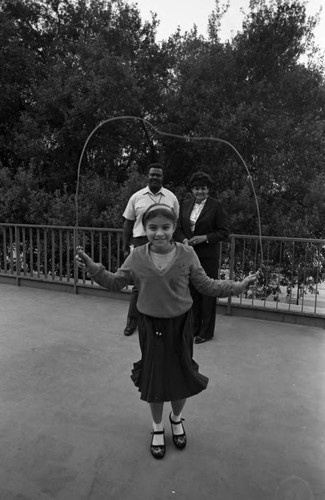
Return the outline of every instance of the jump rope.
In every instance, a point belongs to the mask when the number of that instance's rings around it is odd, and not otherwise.
[[[89,141],[98,129],[107,123],[120,120],[139,120],[151,127],[151,128],[157,135],[179,139],[187,141],[209,141],[223,143],[230,147],[237,155],[241,161],[248,175],[247,179],[250,181],[256,205],[258,224],[258,233],[261,256],[261,266],[263,263],[263,255],[262,236],[260,212],[259,205],[252,177],[246,163],[241,155],[236,148],[230,142],[220,138],[215,137],[197,136],[198,137],[180,135],[161,131],[154,126],[146,119],[140,117],[124,115],[126,116],[122,116],[112,117],[101,122],[94,128],[87,138],[82,150],[79,161],[77,175],[77,181],[75,199],[76,220],[75,227],[75,234],[78,235],[79,220],[78,201],[80,181],[80,174],[83,157]],[[280,498],[280,493],[282,499],[283,491],[287,491],[293,481],[299,482],[299,492],[306,489],[310,494],[310,499],[314,498],[308,483],[307,483],[299,477],[291,476],[281,482],[276,492],[275,500]]]
[[[127,120],[140,121],[150,127],[158,136],[174,138],[191,142],[208,141],[221,143],[227,145],[236,153],[243,165],[247,173],[247,180],[250,182],[255,201],[257,213],[258,232],[258,236],[261,255],[261,266],[263,261],[262,231],[259,204],[253,180],[247,164],[235,146],[228,141],[217,137],[201,136],[192,136],[180,135],[168,132],[164,132],[160,130],[153,125],[146,119],[140,117],[129,115],[122,115],[120,116],[112,117],[104,120],[95,127],[88,136],[84,144],[80,157],[78,165],[75,199],[75,249],[78,245],[79,212],[79,199],[80,175],[82,162],[88,143],[97,130],[106,124],[111,122]]]

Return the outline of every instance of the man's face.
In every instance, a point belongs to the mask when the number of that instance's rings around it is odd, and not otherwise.
[[[163,180],[163,173],[162,169],[153,167],[149,169],[148,178],[148,183],[149,187],[152,192],[158,192],[162,186]]]

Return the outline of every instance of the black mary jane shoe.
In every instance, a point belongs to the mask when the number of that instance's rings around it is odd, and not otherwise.
[[[164,443],[165,441],[164,430],[162,431],[152,431],[152,439],[150,447],[150,451],[153,457],[157,459],[162,459],[165,455],[165,453],[166,449],[165,444],[161,445],[153,445],[154,434],[155,435],[161,435],[161,433],[164,437]]]
[[[187,442],[186,435],[184,427],[182,423],[185,420],[182,418],[177,422],[173,421],[171,417],[171,413],[170,412],[169,419],[171,424],[172,436],[174,445],[179,449],[184,449],[186,446]],[[183,429],[183,433],[178,435],[174,434],[173,427],[173,425],[178,425],[181,424]]]

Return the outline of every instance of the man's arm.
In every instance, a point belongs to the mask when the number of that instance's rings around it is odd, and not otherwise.
[[[133,230],[133,229],[135,222],[134,220],[126,219],[125,220],[123,227],[123,253],[125,258],[129,255],[130,251],[129,246],[132,238]]]

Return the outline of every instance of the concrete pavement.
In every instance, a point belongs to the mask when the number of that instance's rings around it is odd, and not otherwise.
[[[167,453],[162,461],[155,461],[149,453],[151,421],[146,403],[142,402],[130,379],[130,369],[139,356],[137,333],[127,339],[123,334],[128,302],[1,284],[0,289],[0,500],[170,500],[294,500],[325,500],[325,330],[237,317],[218,316],[216,338],[211,342],[195,347],[195,357],[202,372],[210,378],[208,390],[189,400],[184,413],[189,446],[182,452],[173,447],[166,408]]]

